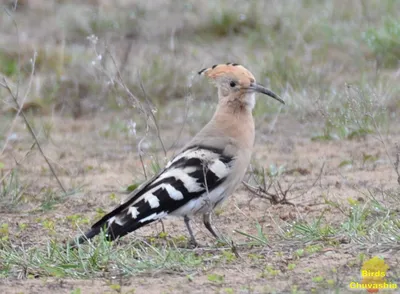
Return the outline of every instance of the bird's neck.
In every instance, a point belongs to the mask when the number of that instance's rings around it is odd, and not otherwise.
[[[252,111],[254,107],[254,103],[251,101],[246,101],[239,99],[225,99],[219,101],[215,114],[216,115],[223,114],[231,116],[245,118],[252,118]]]
[[[213,126],[217,126],[220,128],[220,132],[224,135],[234,139],[244,148],[252,148],[254,143],[254,139],[255,131],[254,122],[252,114],[252,106],[245,103],[230,100],[224,101],[220,100],[215,113],[212,119]]]

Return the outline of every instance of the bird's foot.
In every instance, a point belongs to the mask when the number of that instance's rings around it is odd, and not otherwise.
[[[197,242],[196,239],[192,238],[190,238],[187,244],[187,248],[193,249],[198,248],[206,247],[206,246],[202,244]]]

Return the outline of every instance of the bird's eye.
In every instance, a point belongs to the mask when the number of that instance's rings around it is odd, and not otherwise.
[[[231,81],[230,84],[231,87],[235,87],[236,85],[237,84],[233,81]]]

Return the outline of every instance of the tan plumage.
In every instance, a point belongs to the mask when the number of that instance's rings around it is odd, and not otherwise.
[[[202,70],[198,73],[210,79],[218,87],[218,103],[217,108],[211,120],[167,165],[160,173],[133,192],[126,202],[112,211],[95,224],[85,235],[80,237],[77,241],[79,243],[91,238],[99,233],[102,228],[106,229],[106,234],[111,241],[145,225],[168,215],[183,216],[191,238],[191,243],[196,244],[194,236],[189,224],[189,216],[198,213],[203,214],[205,226],[214,236],[218,238],[210,223],[210,214],[213,209],[234,192],[242,180],[250,161],[255,134],[254,122],[252,114],[252,110],[255,104],[255,93],[259,92],[270,96],[284,103],[278,96],[269,90],[257,84],[253,75],[242,65],[228,63],[217,65]]]

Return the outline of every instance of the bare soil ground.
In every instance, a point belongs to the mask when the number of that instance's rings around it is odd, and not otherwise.
[[[279,181],[284,188],[294,182],[288,198],[294,205],[272,205],[267,201],[254,196],[243,187],[233,195],[214,219],[217,228],[238,244],[246,240],[235,229],[257,236],[256,223],[260,225],[268,238],[268,246],[240,246],[236,249],[240,257],[213,265],[204,270],[200,268],[182,272],[162,269],[119,279],[122,293],[189,293],[202,293],[231,291],[259,293],[266,292],[290,292],[294,289],[304,290],[327,291],[332,288],[346,289],[350,281],[359,281],[361,268],[360,253],[383,256],[389,265],[391,277],[399,277],[400,261],[397,248],[377,243],[358,243],[347,236],[334,236],[331,241],[316,240],[308,242],[284,240],[279,236],[297,222],[312,222],[322,216],[324,225],[339,226],[348,216],[326,203],[330,201],[347,204],[350,198],[362,204],[370,201],[368,191],[399,213],[399,203],[393,199],[383,198],[381,191],[398,190],[396,174],[385,158],[385,151],[381,143],[371,135],[356,141],[313,142],[285,131],[289,126],[299,124],[288,118],[282,118],[273,134],[267,134],[266,141],[259,139],[254,152],[254,160],[267,167],[270,163],[286,165],[286,171],[304,169],[304,174],[287,175]],[[45,187],[56,187],[41,156],[37,153],[25,156],[25,150],[30,149],[21,142],[11,144],[7,152],[24,166],[20,181],[28,184],[25,199],[19,212],[1,213],[1,223],[8,223],[13,244],[42,244],[53,237],[38,219],[52,219],[56,224],[56,230],[59,242],[78,233],[66,220],[69,215],[80,214],[94,219],[98,207],[108,210],[116,205],[117,200],[110,200],[110,194],[130,185],[141,171],[140,160],[127,140],[99,139],[95,126],[110,118],[97,116],[86,120],[53,119],[53,143],[45,146],[46,153],[57,164],[56,169],[64,186],[82,186],[79,192],[67,197],[50,211],[34,212],[38,205],[33,198]],[[103,293],[115,291],[109,286],[114,282],[112,277],[84,281],[61,278],[39,277],[23,281],[10,278],[0,281],[4,293],[70,293],[75,289],[80,289],[82,293]],[[196,222],[195,229],[198,240],[207,247],[194,249],[200,255],[208,251],[212,254],[216,244],[199,222]],[[164,221],[165,229],[169,236],[185,236],[186,232],[182,220],[172,219]],[[154,224],[130,235],[126,239],[157,235],[161,230],[160,224]],[[377,155],[374,162],[363,163],[362,155],[366,153]],[[398,130],[393,130],[388,143],[399,141]],[[223,277],[221,281],[209,281],[210,274],[217,274]],[[344,160],[353,161],[351,165],[339,166]],[[20,224],[26,224],[24,231],[18,234]],[[296,255],[297,250],[304,250],[304,255]],[[118,195],[116,199],[124,199],[125,195]],[[14,144],[25,147],[17,150]]]

